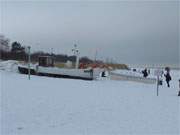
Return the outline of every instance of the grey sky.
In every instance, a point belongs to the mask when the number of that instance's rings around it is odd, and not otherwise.
[[[46,1],[37,2],[33,1],[29,2],[15,2],[7,1],[1,3],[1,33],[2,33],[13,41],[17,40],[24,45],[31,45],[34,50],[40,50],[50,51],[52,47],[55,53],[66,53],[71,54],[71,50],[73,44],[77,44],[81,52],[81,56],[85,55],[94,58],[95,50],[97,49],[99,59],[113,58],[116,62],[127,63],[178,63],[179,55],[179,16],[178,12],[179,8],[178,1],[169,2],[167,1],[155,1],[151,2],[145,1],[134,2],[130,1],[125,2],[121,1],[111,2],[96,2],[98,1],[90,2],[70,2],[55,1],[51,2],[46,0]]]

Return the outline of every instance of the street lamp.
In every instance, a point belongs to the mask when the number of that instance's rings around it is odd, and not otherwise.
[[[80,55],[78,48],[77,50],[77,45],[75,43],[74,48],[75,49],[72,49],[73,52],[76,57],[76,63],[75,68],[78,69],[79,65],[79,53]]]
[[[179,89],[178,96],[180,96],[180,78],[179,81]]]
[[[28,48],[28,78],[30,81],[30,73],[31,75],[30,70],[31,72],[30,67],[31,60],[30,55],[30,51],[31,47],[30,46],[26,47]]]

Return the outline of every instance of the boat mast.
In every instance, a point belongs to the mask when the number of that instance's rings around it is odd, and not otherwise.
[[[76,61],[75,68],[78,69],[79,67],[79,53],[80,55],[78,48],[77,50],[77,46],[78,45],[74,44],[74,49],[71,50],[73,51],[75,56],[76,56]]]

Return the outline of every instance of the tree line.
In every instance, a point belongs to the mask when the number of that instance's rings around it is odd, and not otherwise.
[[[18,42],[13,42],[11,45],[11,50],[9,51],[0,50],[0,59],[5,60],[12,60],[25,61],[25,63],[28,59],[28,55],[25,47],[23,46]],[[61,62],[66,63],[64,62],[70,61],[75,62],[76,60],[76,56],[69,56],[65,54],[58,54],[50,53],[42,51],[37,51],[39,52],[35,52],[31,53],[31,61],[34,62],[38,62],[38,57],[41,56],[53,56],[57,62]],[[93,63],[93,60],[92,60],[86,56],[80,58],[80,62],[87,63]]]

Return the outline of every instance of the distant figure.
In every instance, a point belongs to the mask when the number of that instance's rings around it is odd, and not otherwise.
[[[172,78],[171,79],[170,71],[168,69],[166,74],[164,74],[164,75],[166,79],[167,85],[169,88],[170,86],[169,82],[170,82]]]
[[[170,72],[170,67],[165,67],[165,71]]]
[[[106,77],[105,72],[106,71],[103,71],[101,77]]]
[[[150,74],[150,69],[148,69],[148,74]]]
[[[141,72],[143,73],[143,77],[145,77],[145,79],[148,75],[147,69],[146,68]]]

